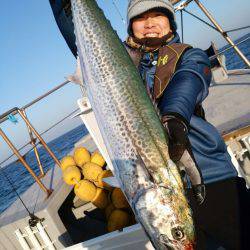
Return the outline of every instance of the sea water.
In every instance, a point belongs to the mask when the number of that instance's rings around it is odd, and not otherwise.
[[[247,68],[247,67],[244,62],[243,62],[235,51],[235,50],[231,48],[232,49],[226,50],[224,54],[226,58],[226,66],[228,70],[236,69]],[[236,44],[245,39],[248,39],[237,46],[239,47],[239,48],[246,57],[250,60],[250,33],[247,34],[235,41]],[[221,52],[223,50],[230,46],[227,45],[220,49]]]

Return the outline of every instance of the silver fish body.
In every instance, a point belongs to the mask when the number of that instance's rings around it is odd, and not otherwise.
[[[142,82],[138,72],[117,35],[94,0],[71,0],[77,45],[81,64],[81,68],[88,95],[108,151],[115,170],[115,175],[139,221],[156,249],[193,249],[195,242],[195,236],[191,210],[185,197],[182,181],[177,167],[170,159],[168,153],[168,139],[160,122],[159,118]]]

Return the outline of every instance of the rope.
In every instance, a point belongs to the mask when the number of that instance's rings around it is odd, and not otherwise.
[[[225,31],[227,33],[237,31],[244,29],[250,28],[250,26],[246,26],[238,28],[237,28]]]
[[[40,193],[41,189],[39,187],[38,192],[35,203],[33,210],[32,214],[33,213],[34,214],[38,200]]]
[[[9,179],[8,175],[4,173],[4,169],[2,168],[0,172],[8,182],[12,189],[15,193],[21,202],[25,209],[29,215],[30,217],[31,215],[31,214],[29,210],[22,199],[21,198],[16,189],[14,185],[10,179]]]
[[[199,20],[213,29],[219,32],[219,30],[215,27],[202,19],[199,17],[184,9],[183,10],[183,11],[189,14],[195,18]]]
[[[58,125],[65,120],[71,116],[80,109],[78,109],[77,107],[77,109],[73,111],[69,114],[60,120],[49,128],[41,133],[40,135],[42,135],[46,133],[50,130]]]

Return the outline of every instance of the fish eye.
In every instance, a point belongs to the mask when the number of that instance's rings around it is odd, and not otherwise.
[[[184,237],[184,233],[181,227],[176,227],[172,229],[171,232],[172,235],[175,240],[180,240]]]

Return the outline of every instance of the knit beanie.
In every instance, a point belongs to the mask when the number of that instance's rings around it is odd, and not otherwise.
[[[128,26],[127,30],[129,35],[133,34],[132,33],[132,29],[131,27],[132,23],[132,19],[139,15],[152,9],[158,8],[166,14],[169,19],[171,28],[174,33],[176,32],[177,26],[175,17],[174,8],[170,1],[166,0],[130,0],[127,11],[127,22]]]

